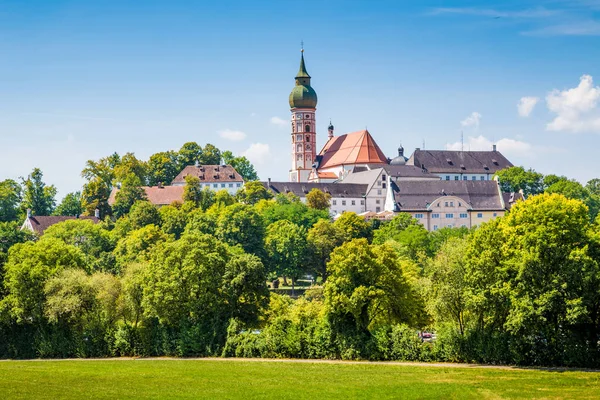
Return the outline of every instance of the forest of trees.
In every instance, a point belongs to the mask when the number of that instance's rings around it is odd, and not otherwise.
[[[271,196],[259,182],[248,182],[238,195],[196,189],[194,182],[187,182],[185,201],[158,209],[136,193],[141,181],[149,184],[150,167],[126,155],[88,163],[83,174],[89,179],[80,197],[65,198],[59,207],[79,204],[88,211],[94,187],[120,184],[125,195],[118,210],[106,210],[103,223],[72,219],[52,226],[40,237],[18,230],[17,220],[24,207],[41,212],[54,211],[54,188],[43,183],[41,171],[20,182],[0,182],[0,299],[0,358],[142,356],[159,355],[318,358],[388,360],[455,361],[527,365],[600,366],[600,222],[593,207],[598,195],[594,181],[574,191],[575,182],[561,177],[543,178],[531,183],[519,176],[536,172],[519,169],[500,172],[509,191],[528,188],[530,197],[517,203],[507,215],[473,229],[447,228],[430,233],[408,214],[399,214],[389,221],[366,221],[352,212],[330,220],[325,193],[313,192],[305,205],[292,195]],[[289,296],[308,275],[316,282],[299,296]],[[423,342],[418,331],[435,332],[435,340]],[[274,290],[275,282],[295,288]],[[132,175],[139,181],[125,184]]]

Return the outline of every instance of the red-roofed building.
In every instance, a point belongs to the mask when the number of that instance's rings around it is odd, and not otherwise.
[[[150,187],[146,186],[142,187],[146,195],[147,200],[151,203],[159,207],[169,205],[175,202],[183,203],[183,198],[185,186],[164,186],[154,186]],[[109,205],[113,206],[116,200],[116,195],[119,191],[119,189],[114,187],[108,200]]]
[[[94,216],[32,216],[30,210],[28,210],[26,219],[22,225],[20,230],[28,230],[39,235],[42,235],[46,229],[55,224],[69,220],[87,220],[93,223],[100,223],[99,212],[97,209]]]
[[[334,127],[330,126],[330,135],[329,139],[317,157],[312,173],[309,177],[309,181],[320,182],[332,182],[343,177],[357,167],[367,166],[371,167],[389,164],[387,158],[379,147],[370,133],[366,130],[359,131],[339,136],[332,136],[333,128]]]

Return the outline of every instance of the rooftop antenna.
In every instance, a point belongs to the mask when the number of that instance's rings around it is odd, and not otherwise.
[[[304,43],[302,39],[301,44],[301,51],[303,54],[304,50]]]

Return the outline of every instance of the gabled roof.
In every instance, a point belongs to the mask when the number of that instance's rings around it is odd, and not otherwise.
[[[275,194],[283,193],[284,194],[291,192],[299,197],[305,197],[311,190],[315,188],[329,194],[334,198],[356,198],[365,197],[368,185],[364,184],[325,183],[297,182],[261,182],[263,186]]]
[[[343,165],[362,164],[387,164],[387,159],[371,135],[367,130],[360,131],[333,137],[326,143],[320,153],[322,160],[319,165],[319,169]]]
[[[394,195],[395,201],[399,207],[400,211],[427,211],[429,206],[441,197],[448,196],[455,196],[464,200],[466,205],[474,210],[505,210],[497,181],[463,181],[427,180],[425,181],[399,181],[395,183],[396,186]]]
[[[439,150],[422,150],[416,149],[407,162],[408,165],[413,165],[420,168],[424,168],[433,173],[476,173],[491,174],[514,165],[498,151],[461,151]]]
[[[31,216],[26,219],[21,229],[29,229],[38,234],[43,234],[46,229],[55,224],[69,220],[88,220],[94,223],[100,222],[100,220],[93,216],[78,216],[80,217],[72,216]]]
[[[183,197],[185,186],[164,186],[160,187],[156,186],[150,187],[145,186],[141,187],[145,192],[148,201],[155,205],[160,206],[170,205],[174,202],[183,202]],[[112,206],[115,203],[116,195],[119,191],[118,187],[113,189],[107,203]]]
[[[185,167],[174,179],[171,184],[174,185],[185,185],[185,177],[189,175],[194,176],[200,179],[201,183],[230,182],[243,182],[242,176],[230,165],[203,165],[195,166],[191,165]]]
[[[388,175],[395,178],[412,178],[435,179],[441,179],[438,175],[433,174],[419,167],[411,165],[385,165],[381,168],[385,169]]]

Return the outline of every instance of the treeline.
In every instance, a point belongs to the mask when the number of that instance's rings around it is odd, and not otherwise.
[[[590,222],[587,205],[559,194],[541,194],[517,203],[509,214],[473,230],[448,228],[429,233],[412,217],[403,213],[388,222],[367,222],[351,212],[332,222],[323,207],[327,195],[314,191],[306,205],[292,196],[279,195],[273,199],[259,184],[249,183],[236,198],[222,192],[158,209],[146,201],[137,201],[122,217],[97,224],[84,220],[71,220],[52,226],[39,239],[19,231],[9,223],[0,224],[2,286],[0,290],[0,354],[1,358],[139,356],[215,356],[464,361],[498,364],[600,366],[600,230],[597,222]],[[308,274],[318,283],[297,299],[268,291],[276,279],[296,283]],[[434,341],[422,341],[417,331],[435,332]]]
[[[53,185],[47,185],[43,179],[43,172],[37,167],[28,176],[19,180],[7,179],[0,182],[0,222],[23,220],[27,210],[31,210],[32,214],[40,216],[57,215],[75,216],[80,215],[94,215],[97,208],[102,217],[113,216],[113,208],[109,206],[108,201],[113,187],[123,187],[132,199],[142,199],[144,194],[139,191],[140,186],[155,186],[160,183],[168,185],[187,165],[218,165],[222,163],[232,165],[246,181],[258,180],[258,176],[252,164],[243,156],[235,157],[231,151],[222,151],[213,145],[207,144],[203,147],[194,142],[187,142],[177,151],[172,150],[153,154],[146,161],[138,159],[133,153],[127,153],[122,156],[116,153],[98,160],[88,160],[81,174],[86,180],[82,191],[69,193],[57,204],[57,188]],[[127,210],[131,207],[131,203],[125,206]]]

